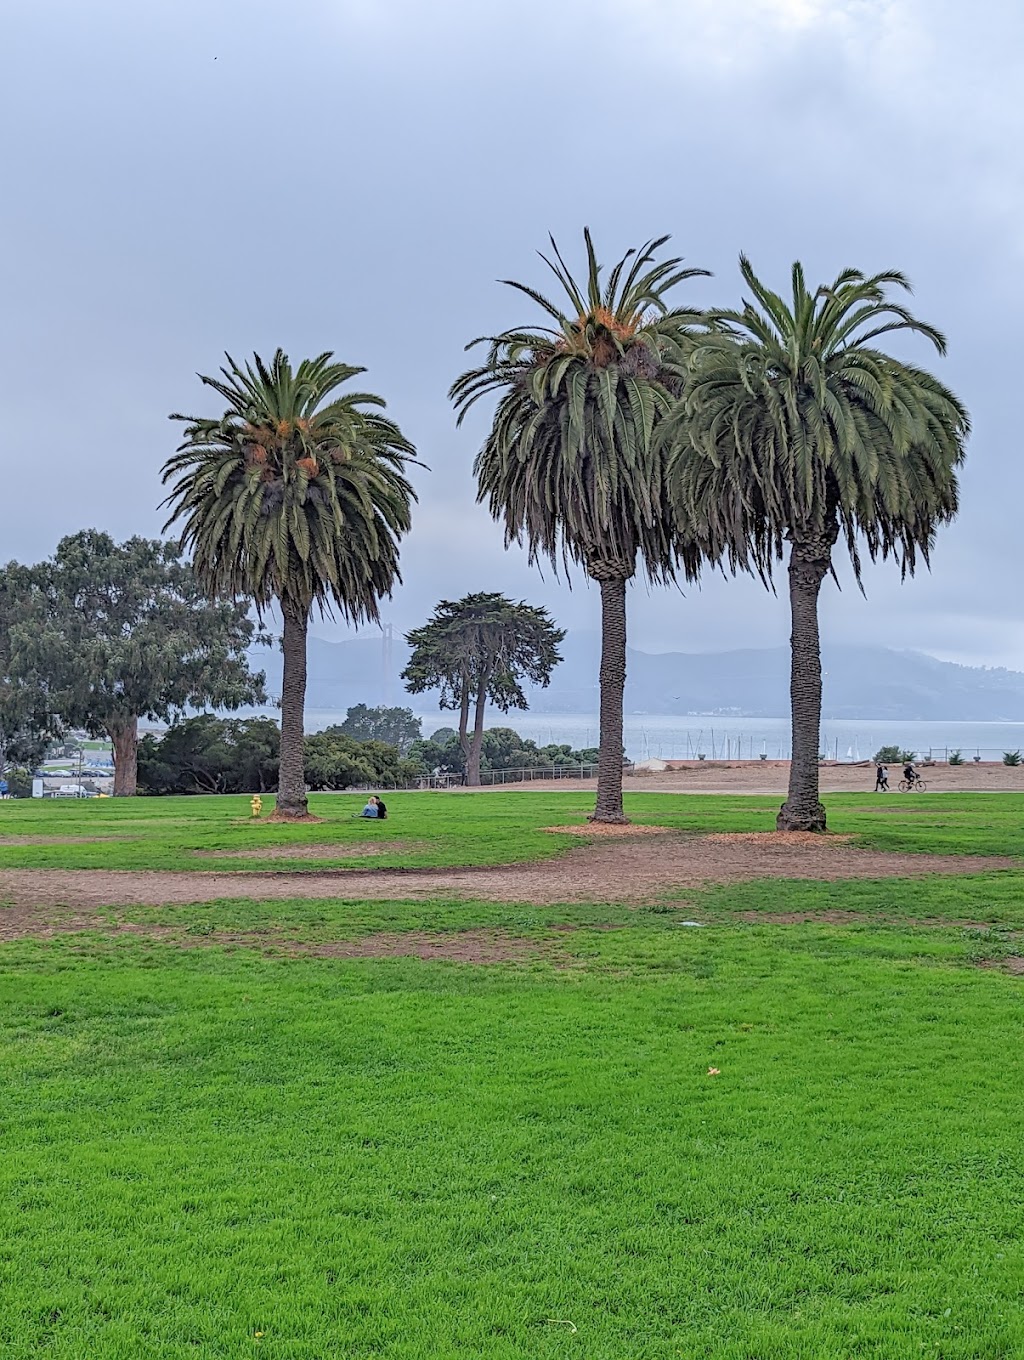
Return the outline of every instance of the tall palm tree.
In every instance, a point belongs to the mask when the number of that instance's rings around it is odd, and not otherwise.
[[[681,267],[679,258],[654,260],[667,236],[630,251],[614,266],[604,285],[590,233],[585,231],[587,275],[582,285],[573,278],[552,237],[553,259],[541,255],[565,293],[556,304],[523,283],[503,281],[535,302],[549,324],[509,330],[471,342],[488,346],[485,362],[459,376],[451,390],[460,425],[477,400],[496,391],[500,396],[493,422],[475,463],[480,498],[504,525],[507,541],[525,542],[531,561],[544,556],[556,566],[577,563],[600,588],[602,620],[599,771],[595,821],[625,822],[622,799],[623,711],[626,653],[626,587],[639,565],[654,582],[668,580],[680,563],[688,576],[696,575],[701,556],[695,547],[680,547],[667,503],[664,457],[653,435],[678,392],[679,344],[700,313],[669,307],[665,295],[678,283],[708,271]]]
[[[872,560],[894,556],[906,576],[928,561],[937,526],[954,518],[959,500],[956,470],[963,460],[970,419],[957,397],[930,373],[879,350],[872,342],[886,334],[904,331],[920,334],[944,355],[945,337],[891,298],[890,289],[910,290],[904,275],[890,271],[867,277],[852,268],[811,293],[799,262],[793,266],[789,304],[759,281],[746,257],[741,257],[742,276],[756,301],[715,315],[719,330],[700,339],[689,355],[686,394],[662,431],[673,446],[671,479],[677,504],[697,530],[732,542],[766,577],[789,543],[788,577],[792,622],[791,698],[792,756],[788,797],[777,818],[778,829],[824,831],[827,817],[818,792],[821,686],[818,599],[823,580],[833,569],[833,548],[843,538],[860,585],[862,542]]]
[[[186,424],[185,440],[163,469],[163,481],[174,483],[165,503],[173,509],[167,526],[182,520],[181,545],[192,552],[195,569],[213,596],[251,597],[260,615],[276,601],[283,619],[282,731],[277,817],[292,819],[307,816],[303,759],[307,626],[314,605],[327,614],[335,607],[350,622],[378,621],[378,602],[400,580],[397,543],[410,526],[413,492],[404,470],[414,451],[396,424],[379,413],[385,402],[374,394],[354,392],[331,398],[336,389],[364,369],[333,362],[329,352],[293,367],[280,349],[268,365],[257,355],[243,369],[229,355],[219,378],[201,377],[228,405],[220,417],[170,416]]]

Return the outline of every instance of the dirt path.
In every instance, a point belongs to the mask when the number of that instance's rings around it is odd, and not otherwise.
[[[0,903],[26,907],[66,906],[70,908],[197,903],[229,898],[263,900],[304,899],[384,900],[454,898],[527,903],[610,902],[636,905],[658,900],[674,892],[703,886],[765,878],[831,880],[965,874],[1024,867],[1024,862],[1006,857],[948,856],[891,853],[854,848],[838,837],[823,839],[774,833],[702,836],[671,833],[648,839],[627,837],[579,847],[554,860],[520,865],[438,870],[336,870],[286,873],[243,873],[21,869],[0,871]]]

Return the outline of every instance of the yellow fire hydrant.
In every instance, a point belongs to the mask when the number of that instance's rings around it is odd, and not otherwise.
[[[254,819],[260,817],[262,809],[262,801],[261,796],[257,794],[251,800],[251,814]]]

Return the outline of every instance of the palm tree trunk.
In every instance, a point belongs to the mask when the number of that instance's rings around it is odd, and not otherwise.
[[[480,787],[480,773],[482,742],[484,727],[484,719],[486,699],[486,688],[482,683],[478,688],[475,702],[473,734],[469,749],[469,756],[466,769],[467,779],[467,785],[475,787]]]
[[[792,625],[791,640],[791,714],[792,756],[787,799],[777,817],[777,830],[824,832],[826,828],[826,813],[819,794],[820,727],[822,686],[818,609],[818,599],[822,583],[830,565],[834,535],[793,541],[788,569]]]
[[[600,823],[624,824],[629,820],[624,816],[622,787],[623,745],[623,704],[626,673],[626,578],[622,574],[599,579],[602,611],[602,644],[600,668],[600,726],[597,799],[592,821]]]
[[[117,721],[111,721],[107,729],[112,741],[114,762],[114,774],[113,797],[126,797],[135,796],[137,792],[138,758],[138,719],[136,715]]]
[[[275,816],[280,819],[301,819],[308,815],[304,767],[304,704],[306,687],[308,611],[291,603],[283,602],[283,669],[281,711],[281,736],[278,791]]]

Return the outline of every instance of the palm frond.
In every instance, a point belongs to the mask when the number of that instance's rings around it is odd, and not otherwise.
[[[334,362],[329,351],[293,366],[280,349],[267,363],[259,354],[243,367],[227,356],[220,378],[201,378],[228,403],[220,418],[172,415],[185,426],[185,439],[163,468],[169,528],[177,526],[181,548],[191,552],[196,570],[212,595],[251,597],[260,612],[275,600],[308,612],[313,605],[355,621],[376,619],[380,600],[399,579],[398,544],[409,528],[415,494],[404,470],[416,461],[414,447],[382,412],[384,401],[373,392],[335,393],[363,368]]]
[[[793,270],[791,306],[757,277],[748,259],[741,257],[741,275],[759,306],[747,303],[742,311],[716,311],[686,352],[686,391],[660,426],[658,440],[668,448],[669,478],[679,517],[701,523],[711,537],[732,536],[727,552],[767,573],[786,539],[825,537],[840,528],[859,582],[862,542],[869,558],[896,556],[905,574],[929,558],[937,527],[955,516],[958,500],[956,471],[963,461],[970,420],[958,399],[931,374],[873,348],[872,341],[889,332],[910,330],[945,353],[945,337],[888,296],[887,288],[910,289],[905,276],[892,270],[869,277],[851,268],[811,294],[799,264]]]
[[[545,262],[558,280],[570,307],[566,312],[529,285],[506,281],[558,324],[554,332],[524,327],[486,338],[487,360],[457,377],[450,393],[460,425],[476,402],[493,392],[498,398],[490,430],[475,462],[479,498],[504,526],[507,540],[525,543],[532,560],[543,556],[557,566],[575,563],[629,577],[638,564],[655,580],[669,579],[677,569],[694,576],[702,559],[693,536],[684,536],[668,504],[663,453],[654,433],[681,390],[691,335],[706,328],[704,314],[695,308],[671,308],[665,295],[677,285],[706,271],[683,267],[681,259],[656,256],[669,237],[659,237],[623,254],[602,284],[603,273],[590,231],[584,230],[585,282],[577,283],[553,237]]]

